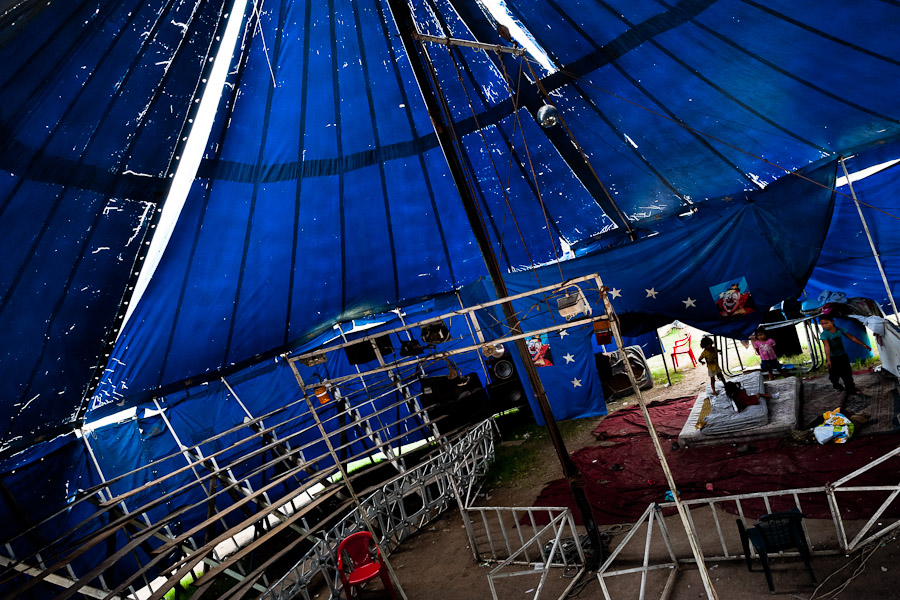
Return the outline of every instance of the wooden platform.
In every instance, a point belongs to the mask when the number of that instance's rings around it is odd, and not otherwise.
[[[764,425],[740,431],[720,434],[704,434],[702,430],[696,429],[696,424],[705,399],[709,391],[708,386],[697,398],[689,416],[678,437],[679,444],[686,447],[731,443],[743,444],[753,440],[785,436],[798,427],[800,416],[800,394],[802,383],[796,376],[773,381],[767,381],[763,384],[765,392],[780,397],[768,400],[768,422]],[[749,386],[745,385],[749,392],[754,391]],[[746,375],[735,379],[739,380],[748,376]]]

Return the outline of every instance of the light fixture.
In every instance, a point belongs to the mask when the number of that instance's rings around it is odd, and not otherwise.
[[[333,400],[329,392],[327,387],[323,385],[324,386],[318,386],[314,389],[314,393],[318,400],[320,404],[326,404]]]
[[[408,357],[420,355],[425,351],[425,348],[420,344],[418,340],[411,339],[401,341],[400,354],[401,357]]]
[[[569,321],[576,317],[583,315],[592,315],[592,310],[582,290],[577,286],[572,286],[566,290],[565,295],[557,299],[557,307],[559,312],[562,317]],[[570,291],[571,287],[578,291]]]
[[[326,357],[325,353],[319,353],[299,358],[299,362],[308,367],[316,366],[317,365],[326,363]]]
[[[536,116],[537,121],[543,128],[548,129],[558,124],[560,120],[560,115],[558,109],[554,106],[549,104],[545,104],[538,109]]]
[[[593,323],[593,327],[597,344],[602,346],[612,342],[611,322],[607,319],[605,320],[598,320]]]
[[[482,354],[489,358],[498,358],[502,357],[505,353],[505,347],[501,344],[489,344],[482,347]]]
[[[421,329],[422,341],[426,344],[432,346],[449,340],[450,336],[449,330],[446,324],[442,320],[424,325]]]

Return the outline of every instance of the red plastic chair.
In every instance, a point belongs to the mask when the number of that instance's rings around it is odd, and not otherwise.
[[[377,576],[380,576],[384,587],[392,599],[396,600],[389,574],[371,534],[367,531],[360,531],[350,535],[339,543],[337,552],[338,560],[338,571],[342,580],[347,600],[353,600],[352,591],[354,587],[361,586]],[[351,567],[351,571],[346,573],[344,567],[346,563]]]
[[[697,367],[697,361],[691,347],[691,334],[689,334],[684,338],[676,341],[672,349],[671,356],[673,364],[673,371],[677,371],[678,362],[677,355],[680,354],[688,354],[693,366]]]

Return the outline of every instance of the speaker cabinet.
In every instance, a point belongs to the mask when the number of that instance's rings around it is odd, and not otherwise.
[[[375,350],[372,345],[371,340],[366,340],[350,345],[344,348],[349,364],[354,365],[362,364],[377,360]],[[383,357],[393,353],[393,346],[389,335],[384,335],[374,339],[379,351]]]
[[[514,363],[509,353],[504,353],[501,357],[490,357],[486,362],[490,380],[487,388],[493,409],[492,415],[518,406],[526,402],[525,390]]]
[[[425,377],[420,380],[422,393],[421,402],[432,420],[441,419],[438,423],[439,430],[445,432],[474,424],[492,415],[491,403],[477,375],[458,377],[451,379],[446,376]]]

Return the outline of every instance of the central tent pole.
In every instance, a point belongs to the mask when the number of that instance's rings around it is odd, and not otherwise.
[[[388,0],[388,4],[399,30],[399,34],[430,117],[438,140],[459,193],[469,222],[480,249],[498,298],[505,298],[509,296],[501,270],[480,214],[476,198],[472,190],[449,127],[444,120],[440,102],[438,81],[428,74],[433,73],[430,64],[426,65],[413,37],[418,32],[406,0]],[[585,490],[583,476],[569,456],[533,361],[523,339],[516,339],[515,344],[546,425],[580,515],[594,550],[590,568],[598,566],[602,548],[600,536]],[[523,333],[511,302],[507,300],[501,304],[509,328],[514,335]]]

